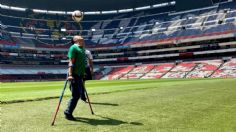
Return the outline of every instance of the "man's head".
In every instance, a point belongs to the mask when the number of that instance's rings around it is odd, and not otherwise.
[[[82,36],[77,35],[73,37],[73,42],[77,44],[82,47],[86,46],[85,45],[84,40]]]

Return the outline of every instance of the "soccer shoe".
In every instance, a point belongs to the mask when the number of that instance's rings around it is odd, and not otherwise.
[[[65,118],[68,120],[76,120],[73,116],[72,114],[67,114],[69,113],[64,112]]]

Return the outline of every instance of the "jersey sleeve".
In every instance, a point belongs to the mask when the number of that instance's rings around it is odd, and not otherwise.
[[[75,50],[74,46],[72,46],[69,48],[68,55],[69,60],[70,59],[75,58]]]

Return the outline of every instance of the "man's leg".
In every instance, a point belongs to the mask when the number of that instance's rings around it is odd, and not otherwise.
[[[92,75],[90,69],[90,67],[88,65],[86,68],[86,76],[85,80],[92,80]]]
[[[73,118],[72,114],[74,110],[76,107],[78,101],[80,97],[80,89],[82,86],[81,82],[82,84],[82,82],[80,78],[78,77],[74,77],[74,80],[71,81],[71,88],[72,96],[68,103],[68,106],[64,113],[65,113],[67,119],[67,117],[71,118],[69,117]]]
[[[81,101],[82,99],[85,103],[87,99],[85,93],[85,81],[83,77],[81,85],[82,84],[84,84],[80,87],[81,89],[80,88],[80,93]]]
[[[81,93],[81,99],[85,102],[87,102],[87,98],[85,94],[85,81],[88,80],[92,80],[92,75],[90,69],[90,68],[88,65],[85,70],[86,72],[86,74],[82,81],[83,81],[83,86],[80,93]]]

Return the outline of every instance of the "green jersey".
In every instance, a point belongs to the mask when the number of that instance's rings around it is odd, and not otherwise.
[[[76,44],[72,45],[69,49],[68,56],[69,59],[75,59],[73,70],[73,74],[82,75],[84,75],[85,71],[85,59],[86,61],[85,49],[80,47]]]

